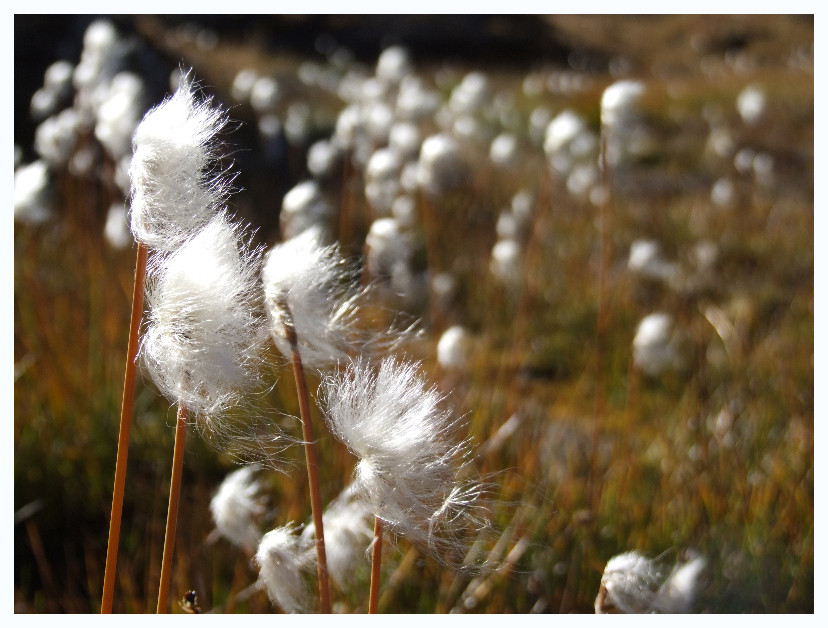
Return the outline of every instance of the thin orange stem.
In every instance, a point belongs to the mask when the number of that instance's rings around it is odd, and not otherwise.
[[[144,293],[147,259],[147,246],[139,241],[136,263],[131,317],[124,382],[115,471],[114,485],[101,608],[101,614],[108,614],[112,612],[118,550],[130,435],[136,375],[136,367],[140,324],[143,312]]]
[[[176,427],[172,471],[169,496],[169,502],[164,543],[157,609],[158,614],[167,613],[167,608],[171,575],[171,570],[180,495],[182,471],[188,412],[184,405],[179,404]]]
[[[375,517],[374,538],[372,553],[372,564],[370,585],[369,598],[369,614],[376,614],[378,609],[382,546],[382,536],[383,532],[382,525],[382,521],[379,517]]]
[[[297,389],[297,393],[300,409],[300,416],[303,427],[303,435],[310,492],[312,516],[314,523],[318,578],[321,612],[327,614],[331,613],[331,607],[323,525],[321,496],[319,487],[317,455],[312,426],[309,399],[301,358],[296,337],[295,328],[291,325],[287,325],[288,337],[291,345],[292,363]]]

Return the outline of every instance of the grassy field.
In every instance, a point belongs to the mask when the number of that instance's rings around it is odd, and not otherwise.
[[[814,612],[814,114],[813,19],[775,16],[626,18],[563,16],[543,22],[570,51],[569,65],[521,60],[499,65],[461,57],[442,62],[413,47],[414,72],[445,102],[470,71],[485,72],[488,97],[471,116],[477,130],[462,141],[467,175],[457,188],[436,197],[416,193],[413,270],[430,280],[444,272],[454,280],[450,299],[440,299],[432,284],[423,297],[381,303],[419,318],[424,333],[409,350],[423,361],[423,373],[444,392],[477,448],[476,470],[494,479],[491,529],[475,540],[498,568],[475,576],[449,569],[400,538],[384,556],[380,612],[591,613],[605,564],[613,556],[633,549],[671,564],[696,554],[705,558],[693,612]],[[14,221],[14,591],[16,612],[98,612],[100,605],[136,248],[114,249],[102,235],[107,209],[126,195],[112,181],[113,164],[98,147],[100,166],[88,177],[59,166],[51,169],[53,219],[40,224]],[[169,73],[181,62],[227,107],[241,126],[226,137],[238,176],[231,205],[265,246],[277,242],[281,197],[308,176],[306,154],[313,141],[331,136],[345,101],[332,91],[299,80],[310,56],[268,48],[263,41],[145,19],[127,22]],[[115,612],[144,613],[156,607],[176,411],[146,379],[138,378],[115,597]],[[209,500],[234,463],[190,430],[171,588],[176,599],[193,588],[205,612],[278,612],[263,591],[249,589],[258,576],[248,557],[212,532]],[[605,169],[608,195],[585,198],[551,164],[532,126],[532,112],[576,110],[599,139],[601,93],[625,71],[647,86],[636,118],[650,139],[647,150]],[[233,100],[231,82],[245,66],[277,78],[283,92],[274,112],[286,130],[290,106],[305,107],[305,132],[282,142],[278,160],[270,157],[251,104]],[[364,193],[364,165],[350,155],[323,189],[339,212],[335,219],[344,252],[359,256],[374,215]],[[263,472],[270,508],[261,530],[310,518],[302,449],[286,451],[286,473]],[[529,193],[531,218],[521,236],[518,271],[502,282],[489,271],[501,214],[520,190]],[[654,312],[667,313],[673,322],[669,366],[650,374],[634,359],[633,344],[639,322]],[[318,434],[323,502],[333,500],[350,478],[356,459],[329,434]],[[473,340],[467,367],[455,371],[437,365],[436,343],[450,325],[463,325]],[[334,591],[335,611],[366,612],[369,563],[364,563],[348,592]],[[643,239],[657,242],[670,277],[630,268],[631,248]],[[287,414],[298,414],[291,372],[278,368],[267,402]],[[512,132],[519,145],[512,163],[500,165],[489,159],[490,142],[501,132]],[[740,115],[736,102],[750,84],[760,87],[764,101],[760,116]],[[372,77],[377,58],[341,65],[317,53],[315,63],[341,77],[355,67]],[[418,121],[423,138],[443,128],[435,116]],[[87,133],[77,147],[97,142]]]

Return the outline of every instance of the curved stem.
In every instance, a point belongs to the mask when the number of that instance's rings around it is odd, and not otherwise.
[[[382,521],[379,517],[375,517],[374,537],[372,553],[372,563],[369,598],[369,614],[376,614],[377,612],[379,597],[379,587],[381,566],[382,544]]]
[[[179,404],[176,428],[172,471],[169,496],[169,502],[164,543],[157,609],[157,613],[166,613],[170,584],[172,559],[175,539],[183,464],[183,458],[188,416],[187,410],[184,405]]]
[[[130,434],[136,376],[136,367],[140,324],[143,311],[144,293],[147,259],[147,246],[139,241],[136,262],[132,308],[124,383],[115,470],[114,485],[101,608],[101,614],[107,614],[112,612],[118,549]]]
[[[292,325],[287,325],[288,339],[291,345],[292,364],[296,381],[297,393],[300,409],[300,416],[303,427],[303,438],[305,446],[306,464],[308,472],[312,515],[314,523],[318,579],[321,613],[331,613],[331,607],[322,515],[322,507],[318,476],[318,467],[316,449],[311,422],[309,399],[302,363],[295,331]]]

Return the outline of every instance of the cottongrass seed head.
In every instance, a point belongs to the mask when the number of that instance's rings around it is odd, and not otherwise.
[[[369,562],[367,553],[373,538],[373,530],[372,513],[365,501],[358,499],[357,488],[353,483],[347,486],[338,497],[330,503],[323,513],[323,522],[328,573],[339,588],[344,591],[351,590],[355,580],[354,576],[361,567],[368,568]],[[314,538],[314,526],[309,524],[304,528],[302,535],[310,544]]]
[[[292,354],[287,332],[290,326],[294,327],[298,341],[303,364],[313,368],[324,368],[346,358],[348,350],[358,344],[357,322],[358,302],[360,295],[355,267],[342,258],[337,244],[325,245],[321,244],[323,235],[319,228],[311,227],[298,235],[272,247],[265,255],[262,273],[266,306],[270,321],[273,339],[280,352],[288,359]]]
[[[653,613],[689,613],[696,594],[698,577],[704,569],[705,561],[702,556],[693,556],[685,562],[668,571],[658,559],[650,559],[635,550],[616,555],[607,562],[601,581],[600,591],[595,603],[595,613],[623,613],[630,614]]]
[[[208,419],[239,403],[260,385],[263,350],[267,339],[266,319],[261,302],[261,290],[258,282],[261,254],[260,249],[251,249],[243,240],[240,226],[234,223],[222,212],[172,254],[154,259],[148,275],[147,296],[150,310],[141,348],[143,363],[157,387],[171,402],[184,404],[192,413]]]
[[[309,612],[314,597],[308,576],[315,570],[313,543],[299,534],[297,525],[291,523],[266,533],[262,538],[255,556],[255,561],[259,569],[259,581],[264,587],[271,602],[280,607],[287,613]]]
[[[263,487],[255,477],[260,468],[256,465],[246,465],[232,472],[224,480],[210,502],[210,510],[218,531],[224,538],[250,555],[254,554],[262,536],[257,522],[266,513],[266,498],[262,491]]]
[[[363,358],[349,363],[346,368],[324,378],[320,386],[320,402],[330,429],[359,459],[355,472],[355,482],[357,493],[390,530],[431,551],[441,560],[449,561],[453,551],[460,549],[462,533],[470,525],[476,525],[480,513],[476,507],[483,488],[473,482],[460,482],[460,472],[468,454],[468,442],[456,442],[454,437],[458,427],[450,411],[442,408],[443,396],[434,388],[428,388],[418,374],[419,364],[387,357],[376,370]]]
[[[217,167],[220,144],[216,137],[229,121],[224,112],[211,104],[210,98],[198,101],[193,83],[187,75],[182,75],[179,88],[173,95],[147,113],[136,129],[133,138],[133,156],[129,171],[131,183],[131,228],[136,239],[155,249],[170,251],[175,248],[208,222],[221,208],[229,192],[229,177]]]

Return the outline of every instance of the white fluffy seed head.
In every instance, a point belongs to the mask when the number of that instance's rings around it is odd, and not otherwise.
[[[660,560],[648,558],[636,551],[630,551],[611,558],[607,563],[601,581],[601,590],[595,602],[595,613],[619,612],[628,614],[659,613],[689,613],[697,591],[699,577],[705,566],[705,559],[700,556],[695,556],[683,563],[679,563],[669,573]]]
[[[339,588],[348,591],[354,581],[354,575],[360,568],[368,565],[367,552],[373,537],[373,527],[372,514],[366,503],[358,499],[355,484],[349,484],[340,495],[329,504],[323,514],[323,520],[328,573]],[[308,523],[302,533],[309,544],[314,537],[314,527]]]
[[[280,219],[282,235],[285,240],[296,237],[309,228],[318,226],[327,231],[329,220],[333,213],[333,209],[324,197],[318,183],[312,180],[308,180],[299,183],[289,190],[283,198]]]
[[[318,228],[310,228],[297,236],[274,246],[265,256],[262,272],[266,308],[269,316],[271,333],[278,349],[288,359],[292,353],[286,329],[292,324],[296,332],[303,364],[313,368],[323,368],[345,358],[349,349],[358,342],[356,328],[359,293],[356,268],[344,260],[336,244],[325,246],[321,245],[322,231]]]
[[[365,359],[353,361],[337,373],[326,377],[320,386],[320,400],[330,431],[359,458],[355,473],[356,492],[389,529],[445,557],[455,545],[458,529],[467,524],[470,509],[479,495],[478,486],[463,486],[457,482],[457,470],[467,452],[467,442],[457,443],[453,437],[457,427],[450,411],[442,408],[443,398],[435,388],[428,388],[417,373],[419,365],[390,358],[383,359],[376,371]]]
[[[661,312],[657,312],[646,316],[639,324],[633,342],[633,355],[636,365],[650,375],[657,375],[667,369],[677,367],[680,362],[679,355],[673,340],[673,318],[668,314]]]
[[[137,239],[156,249],[168,251],[178,247],[181,243],[206,224],[219,210],[227,196],[229,183],[227,175],[216,168],[219,144],[217,136],[228,122],[224,112],[212,105],[210,99],[197,100],[193,83],[186,77],[182,77],[180,88],[169,98],[148,112],[138,126],[133,137],[133,157],[129,172],[132,185],[131,221],[132,231]]]
[[[467,330],[458,324],[447,329],[441,336],[437,346],[437,359],[439,364],[445,369],[464,369],[468,364],[472,347],[472,339]]]
[[[50,183],[50,171],[46,161],[38,160],[30,164],[19,167],[14,174],[14,182],[13,203],[15,220],[32,224],[39,224],[45,222],[51,218],[53,214]]]
[[[313,595],[307,577],[314,567],[313,544],[298,533],[298,526],[291,524],[274,529],[263,536],[256,552],[255,561],[259,568],[259,581],[263,584],[272,603],[279,606],[287,613],[310,612]]]
[[[613,610],[623,613],[645,613],[650,612],[658,590],[663,580],[664,576],[658,564],[635,551],[631,551],[615,556],[608,561],[601,580],[602,593],[596,601],[595,609],[597,614]]]
[[[255,477],[260,467],[253,465],[247,465],[229,474],[222,483],[210,502],[210,510],[219,533],[230,542],[251,555],[255,552],[262,536],[257,522],[266,512],[266,499],[262,492],[262,486]]]
[[[221,213],[173,253],[152,263],[148,277],[147,298],[150,310],[141,350],[144,365],[158,388],[173,402],[182,403],[194,414],[210,417],[238,403],[260,383],[259,372],[266,319],[260,302],[261,292],[258,281],[261,253],[258,249],[251,250],[242,238],[241,229]]]

